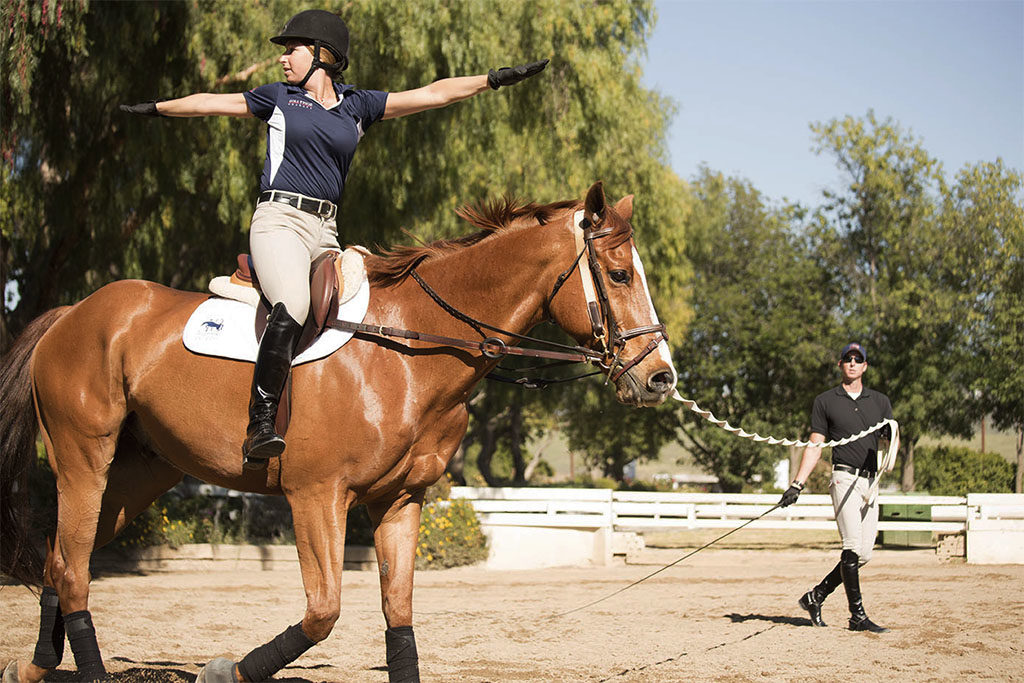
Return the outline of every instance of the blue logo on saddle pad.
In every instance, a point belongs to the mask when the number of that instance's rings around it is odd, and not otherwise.
[[[223,331],[224,323],[223,318],[212,318],[202,322],[200,326],[201,331],[205,334],[211,334],[215,335]]]

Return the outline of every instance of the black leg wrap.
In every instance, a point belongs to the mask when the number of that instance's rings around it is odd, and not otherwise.
[[[69,614],[64,617],[65,627],[79,675],[86,680],[100,680],[104,678],[106,673],[96,638],[95,629],[93,625],[90,612],[85,610]]]
[[[64,620],[59,607],[59,600],[55,589],[48,587],[44,587],[40,599],[40,625],[39,634],[32,663],[40,668],[49,669],[57,668],[62,660],[65,641],[65,631]]]
[[[386,649],[386,658],[389,674],[389,683],[419,683],[418,655],[412,625],[399,627],[389,628],[385,631]]]
[[[304,653],[316,643],[308,638],[302,630],[301,623],[288,628],[269,642],[255,649],[245,656],[238,664],[238,671],[246,681],[257,682],[269,680],[272,676]]]

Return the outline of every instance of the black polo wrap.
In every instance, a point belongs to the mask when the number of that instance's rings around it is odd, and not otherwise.
[[[386,651],[386,658],[389,674],[389,683],[419,683],[418,655],[412,626],[391,627],[385,631]]]
[[[32,664],[44,669],[54,669],[61,663],[63,655],[65,642],[65,628],[63,616],[60,611],[58,595],[55,589],[47,586],[43,588],[40,598],[40,628]]]
[[[316,643],[308,638],[303,631],[300,623],[290,627],[269,642],[255,649],[245,656],[238,664],[238,671],[246,681],[262,681],[269,680],[272,676],[304,653]]]
[[[76,664],[79,676],[87,680],[91,680],[105,676],[106,672],[97,642],[95,630],[89,611],[85,610],[65,615],[64,620],[66,633]]]

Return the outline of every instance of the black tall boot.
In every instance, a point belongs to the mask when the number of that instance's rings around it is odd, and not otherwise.
[[[854,551],[843,549],[840,562],[843,582],[848,599],[851,616],[849,622],[849,629],[855,631],[868,631],[876,633],[883,633],[889,630],[876,624],[869,619],[864,610],[859,583],[859,557]]]
[[[821,609],[824,601],[842,582],[841,563],[840,561],[820,583],[802,596],[798,601],[800,606],[808,612],[813,626],[822,627],[828,626],[821,618]]]
[[[302,325],[290,317],[283,303],[277,303],[268,317],[268,323],[261,341],[255,365],[249,407],[249,422],[246,439],[243,445],[243,469],[259,469],[266,466],[267,459],[280,456],[285,447],[285,440],[276,433],[275,424],[279,403],[287,381],[296,345],[302,330]]]

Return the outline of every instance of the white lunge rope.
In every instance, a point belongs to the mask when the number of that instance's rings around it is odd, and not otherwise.
[[[808,446],[833,447],[848,444],[879,430],[888,425],[891,429],[889,447],[885,455],[879,457],[878,468],[879,472],[891,471],[895,463],[899,439],[899,425],[894,419],[884,419],[875,425],[863,431],[840,440],[826,442],[822,443],[762,436],[756,433],[751,433],[731,425],[726,421],[718,419],[710,411],[700,408],[694,401],[684,398],[676,390],[672,398],[682,403],[691,410],[710,422],[740,437],[773,445],[804,447]]]

